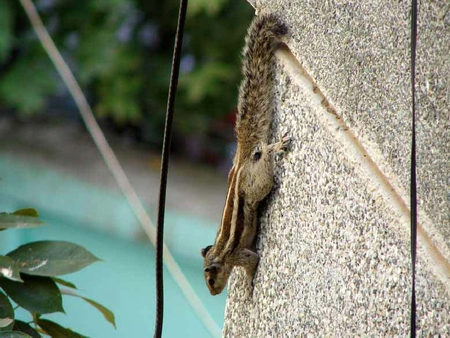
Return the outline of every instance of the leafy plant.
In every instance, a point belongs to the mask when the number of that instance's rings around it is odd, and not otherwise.
[[[37,2],[39,12],[53,39],[79,81],[98,116],[111,118],[118,127],[130,125],[140,128],[142,138],[151,142],[159,142],[164,123],[174,35],[176,27],[179,0],[155,1],[131,0],[104,0],[78,1],[61,0]],[[243,45],[245,32],[252,16],[252,7],[243,1],[217,0],[190,0],[188,9],[180,77],[180,91],[177,97],[177,118],[174,125],[174,131],[179,134],[203,134],[209,131],[204,129],[215,119],[222,118],[231,112],[236,105],[237,87],[240,80],[240,52]],[[63,109],[72,110],[72,103],[30,25],[18,1],[10,0],[0,0],[0,111],[7,108],[24,117],[44,112],[50,99],[57,97],[66,101]]]
[[[114,314],[104,306],[91,299],[79,295],[75,292],[76,286],[70,282],[59,278],[59,276],[78,271],[95,262],[100,260],[83,247],[73,243],[64,241],[39,241],[23,245],[5,255],[0,255],[0,316],[0,338],[31,338],[41,337],[45,335],[55,338],[70,338],[85,337],[52,321],[42,318],[46,314],[57,312],[64,312],[62,301],[62,294],[82,299],[102,313],[105,319],[115,327],[115,321]],[[0,230],[35,227],[44,224],[39,218],[36,210],[30,208],[16,211],[12,213],[0,213]],[[31,321],[27,323],[16,318],[14,304],[30,312]]]

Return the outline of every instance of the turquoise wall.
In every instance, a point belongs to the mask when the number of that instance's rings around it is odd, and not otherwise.
[[[112,191],[85,182],[52,169],[37,166],[9,155],[0,155],[0,211],[12,211],[26,207],[34,207],[39,210],[41,217],[48,224],[39,228],[2,231],[0,235],[0,253],[6,253],[24,243],[45,239],[71,241],[82,245],[103,260],[79,272],[62,277],[78,285],[81,294],[98,301],[112,310],[116,314],[117,330],[107,323],[97,311],[81,300],[65,296],[64,303],[66,314],[54,314],[46,316],[83,334],[94,338],[153,337],[155,306],[154,249],[148,242],[136,240],[140,231],[136,220],[124,199],[117,190]],[[215,227],[202,219],[166,210],[166,241],[189,281],[221,329],[223,322],[223,316],[226,294],[210,297],[202,277],[202,262],[198,249],[214,240]],[[164,337],[207,337],[211,336],[194,312],[166,270],[165,277]]]

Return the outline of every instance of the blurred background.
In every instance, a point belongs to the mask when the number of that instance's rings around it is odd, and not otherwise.
[[[36,229],[9,230],[0,233],[1,255],[21,244],[42,239],[68,240],[82,245],[104,261],[65,278],[77,284],[83,295],[93,298],[111,309],[116,315],[117,331],[105,322],[99,313],[76,299],[64,299],[66,313],[47,316],[89,337],[131,337],[152,336],[155,306],[154,250],[102,160],[83,124],[76,106],[37,38],[19,2],[15,0],[0,0],[0,211],[12,211],[27,207],[37,208],[46,225]],[[105,0],[76,1],[62,0],[39,0],[34,2],[48,30],[86,95],[106,136],[151,216],[155,221],[159,178],[160,155],[172,54],[179,1]],[[200,248],[212,243],[219,224],[226,192],[226,175],[230,167],[235,145],[233,133],[238,84],[240,80],[240,58],[246,30],[254,11],[245,1],[218,0],[189,0],[174,124],[174,133],[167,199],[165,240],[195,290],[221,329],[226,295],[211,297],[203,281]],[[167,272],[165,273],[165,299],[164,337],[206,337],[211,336]]]

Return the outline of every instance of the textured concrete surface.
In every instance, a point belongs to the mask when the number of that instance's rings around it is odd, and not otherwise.
[[[407,198],[409,190],[410,106],[409,10],[409,1],[394,2],[390,1],[372,2],[346,1],[257,1],[260,10],[278,13],[288,24],[292,32],[289,47],[352,130],[369,151],[395,188]],[[417,67],[418,155],[419,201],[424,218],[431,218],[424,225],[436,242],[445,241],[441,245],[450,261],[450,160],[450,84],[450,4],[446,0],[429,3],[419,2],[419,14]]]
[[[410,91],[409,22],[410,1],[373,1],[369,2],[349,1],[287,1],[255,1],[259,10],[278,13],[286,22],[292,31],[289,47],[322,91],[374,158],[395,188],[408,200],[409,187],[410,111]],[[450,84],[450,4],[444,0],[429,3],[419,2],[418,52],[417,57],[418,160],[419,200],[423,217],[431,219],[423,224],[436,242],[444,241],[442,249],[450,261],[450,156]]]
[[[339,138],[340,130],[333,130],[320,115],[305,91],[280,62],[278,69],[274,133],[278,135],[289,129],[296,139],[292,151],[278,170],[276,190],[272,193],[262,211],[258,248],[261,257],[253,295],[249,296],[245,288],[242,271],[237,270],[230,281],[224,332],[225,337],[372,336],[406,336],[409,332],[410,276],[409,227],[390,199],[384,196],[378,182],[362,168]],[[285,1],[252,1],[257,10],[278,13],[290,27],[293,36],[286,43],[340,117],[351,131],[400,198],[408,205],[410,140],[409,2]],[[450,3],[437,0],[432,4],[419,4],[418,99],[418,144],[419,220],[431,244],[448,266],[450,235],[450,121],[448,105],[450,101]],[[450,336],[450,281],[446,273],[440,274],[432,254],[424,245],[419,245],[417,293],[419,336]]]

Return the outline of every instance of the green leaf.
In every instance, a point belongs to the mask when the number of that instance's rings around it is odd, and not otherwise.
[[[20,276],[19,270],[16,264],[10,257],[6,256],[0,256],[0,276],[5,277],[11,280],[16,281],[22,282],[22,280]]]
[[[0,285],[10,298],[16,302],[20,306],[31,312],[42,314],[57,312],[64,312],[62,305],[62,298],[60,290],[52,279],[48,277],[32,276],[22,274],[23,283],[14,282],[4,278],[0,278]]]
[[[75,289],[77,289],[77,287],[72,283],[62,279],[56,277],[52,277],[53,280],[57,283],[61,285]]]
[[[79,270],[99,260],[99,259],[81,246],[76,244],[64,241],[38,241],[21,246],[17,249],[7,254],[10,257],[16,262],[21,272],[33,275],[48,276],[56,276],[71,273]]]
[[[33,338],[41,338],[42,336],[33,328],[27,323],[24,322],[19,320],[15,320],[13,330],[15,331],[19,331],[27,334]]]
[[[7,331],[12,329],[14,320],[14,311],[12,306],[8,298],[1,292],[0,293],[0,323],[1,321],[0,327],[0,331]]]
[[[69,329],[63,327],[49,320],[43,319],[38,319],[37,323],[45,332],[53,338],[87,338],[87,337],[79,334]]]
[[[0,332],[0,338],[31,338],[30,336],[24,333],[16,331],[2,331],[4,332]]]
[[[102,305],[97,302],[93,300],[79,295],[72,291],[72,290],[63,289],[62,288],[61,293],[65,295],[68,295],[80,298],[84,300],[101,312],[105,319],[110,323],[116,328],[115,319],[114,313]]]
[[[32,208],[24,208],[26,209],[21,209],[14,212],[12,213],[15,215],[27,216],[32,217],[39,217],[38,211]]]
[[[43,223],[42,221],[34,216],[25,215],[12,213],[8,213],[2,212],[0,215],[0,229],[11,228],[25,228],[36,227],[42,225]]]
[[[2,329],[9,328],[13,325],[14,321],[14,319],[10,318],[0,318],[0,332]]]

